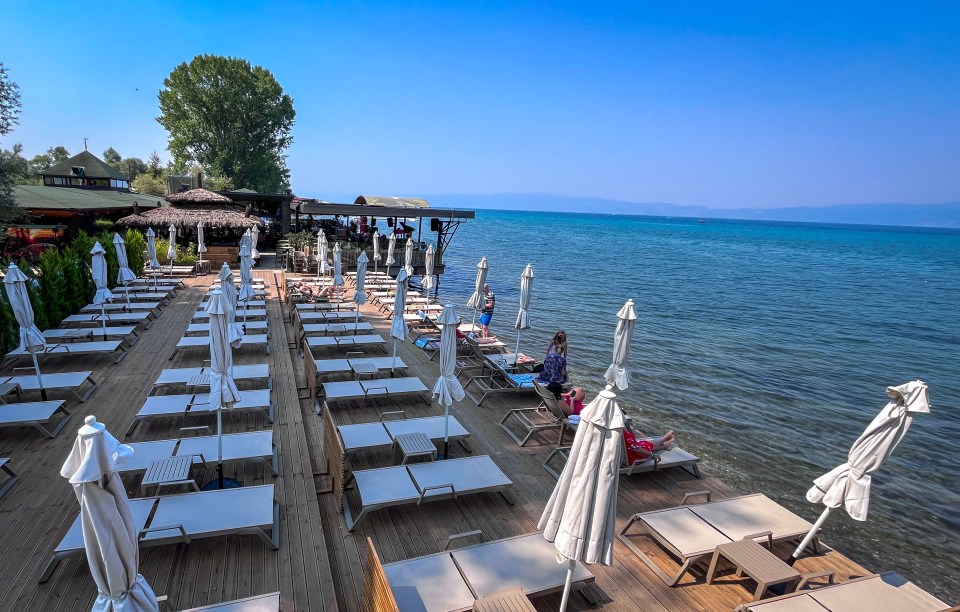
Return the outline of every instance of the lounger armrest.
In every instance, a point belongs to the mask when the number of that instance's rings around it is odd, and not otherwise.
[[[811,580],[822,578],[827,578],[827,584],[834,584],[835,580],[835,572],[830,570],[822,570],[805,574],[804,574],[796,589],[798,591],[805,587]]]
[[[147,534],[152,533],[175,530],[180,532],[180,537],[183,539],[184,543],[190,543],[191,539],[181,524],[162,527],[155,527],[145,528],[140,531],[138,535],[138,541],[143,539]]]
[[[348,361],[353,356],[357,357],[361,357],[365,354],[364,353],[363,351],[348,351],[345,357]]]
[[[405,411],[401,410],[391,411],[381,412],[379,420],[382,422],[386,420],[385,417],[390,416],[396,415],[400,415],[399,419],[406,419]]]
[[[200,426],[181,427],[178,431],[185,432],[200,432],[204,433],[211,434],[212,432],[211,428],[207,425]]]
[[[450,489],[452,495],[454,499],[456,499],[457,493],[455,488],[452,483],[450,484],[437,485],[426,487],[421,490],[419,498],[417,502],[418,507],[422,503],[425,497],[427,492],[431,490]]]
[[[13,368],[13,372],[24,372],[28,371],[31,372],[35,372],[35,369],[31,366],[20,366],[22,367],[17,367]]]
[[[749,539],[752,540],[757,538],[764,537],[767,539],[768,548],[772,549],[773,545],[772,531],[767,530],[769,531],[765,531],[747,535],[746,535],[741,539],[745,540]]]
[[[208,463],[203,453],[201,452],[197,452],[199,453],[194,453],[190,456],[194,459],[199,458],[201,463],[205,465]]]
[[[61,343],[51,345],[48,344],[45,352],[50,353],[55,352],[61,349],[69,353],[70,351],[70,347]]]
[[[482,529],[472,530],[472,531],[455,534],[448,536],[447,542],[443,548],[443,550],[448,550],[451,544],[456,540],[463,539],[469,537],[477,536],[481,536],[483,533]]]
[[[686,505],[689,499],[695,497],[701,496],[705,496],[707,502],[710,502],[712,497],[712,492],[708,490],[702,490],[685,494],[682,499],[680,505],[682,506]]]
[[[390,395],[388,387],[384,386],[377,386],[373,387],[364,387],[364,399],[366,399],[368,395],[371,391],[378,390],[378,389],[383,391],[385,396],[389,396]]]

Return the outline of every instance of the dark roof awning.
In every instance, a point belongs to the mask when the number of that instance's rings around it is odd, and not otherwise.
[[[108,179],[127,181],[128,177],[117,169],[111,166],[88,151],[83,151],[39,173],[42,176],[73,177]],[[83,167],[83,175],[74,174],[73,167]]]
[[[322,215],[368,216],[382,218],[391,217],[456,219],[461,220],[475,218],[475,211],[458,209],[396,207],[377,205],[373,206],[357,204],[318,203],[305,202],[301,203],[291,203],[291,207],[295,209],[299,207],[300,214]]]

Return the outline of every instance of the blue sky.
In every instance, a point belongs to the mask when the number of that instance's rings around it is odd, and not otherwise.
[[[709,2],[621,3],[387,2],[383,3],[211,2],[99,2],[97,11],[77,10],[75,3],[5,2],[0,57],[21,87],[24,107],[20,126],[0,144],[23,143],[30,156],[60,143],[76,153],[87,136],[95,154],[112,145],[124,156],[147,157],[155,149],[165,158],[166,133],[155,121],[161,80],[179,63],[203,52],[239,56],[270,69],[294,101],[297,119],[288,161],[296,194],[343,201],[360,193],[403,194],[534,192],[717,207],[771,207],[868,202],[930,203],[960,200],[960,3],[721,3]]]

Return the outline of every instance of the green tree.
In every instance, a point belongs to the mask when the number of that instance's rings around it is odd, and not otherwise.
[[[237,188],[243,187],[266,193],[279,191],[290,183],[284,153],[292,141],[291,131],[295,116],[292,98],[286,94],[271,73],[242,59],[211,55],[198,55],[191,62],[178,65],[164,81],[164,88],[159,94],[160,116],[156,119],[169,133],[169,149],[176,165],[182,166],[194,161],[208,170],[210,174],[230,179]]]
[[[130,182],[130,187],[140,193],[154,196],[163,197],[167,196],[167,181],[162,177],[155,176],[149,171],[139,175]]]
[[[19,342],[18,325],[15,318],[5,290],[0,291],[0,350],[5,354],[17,347]]]
[[[103,160],[107,163],[119,169],[122,161],[122,157],[114,148],[110,147],[103,152]]]
[[[53,158],[48,154],[38,154],[28,161],[32,174],[35,175],[45,170],[53,165]]]
[[[0,136],[4,136],[10,133],[18,123],[21,109],[21,103],[19,90],[19,86],[9,78],[8,70],[1,61],[0,64]]]
[[[46,154],[51,158],[52,164],[56,164],[69,158],[70,154],[66,148],[62,146],[57,146],[49,148]]]
[[[144,161],[139,158],[134,157],[123,159],[118,167],[131,181],[141,174],[147,171],[148,166]]]
[[[63,250],[62,257],[62,267],[66,288],[66,299],[70,314],[78,313],[81,308],[89,303],[93,296],[89,291],[89,286],[82,264],[82,260],[76,248],[72,244]]]
[[[71,305],[67,293],[66,280],[63,274],[63,262],[60,253],[57,249],[49,249],[42,254],[39,261],[40,283],[40,295],[49,321],[55,324],[71,313]]]
[[[135,275],[140,276],[143,272],[145,262],[145,258],[144,254],[147,248],[146,239],[143,233],[134,229],[128,229],[123,237],[125,241],[129,267]]]
[[[13,192],[13,188],[17,181],[16,177],[20,174],[18,158],[22,159],[19,152],[0,150],[0,223],[6,224],[23,216],[22,210],[17,207]],[[18,123],[21,106],[19,86],[9,78],[7,68],[0,62],[0,137],[8,135]]]
[[[154,177],[159,178],[164,174],[164,167],[158,154],[155,150],[148,159],[146,171],[153,175]]]

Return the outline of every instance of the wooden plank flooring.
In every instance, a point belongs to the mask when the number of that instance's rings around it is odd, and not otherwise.
[[[366,537],[371,537],[384,563],[441,551],[450,535],[481,528],[482,542],[536,531],[536,524],[556,481],[540,465],[555,443],[555,432],[534,437],[528,446],[520,449],[496,424],[509,408],[532,404],[532,397],[515,394],[496,396],[479,408],[467,399],[453,406],[452,412],[471,433],[472,452],[490,455],[515,483],[515,506],[498,495],[486,494],[374,512],[350,533],[332,493],[318,493],[317,480],[325,471],[321,417],[315,414],[311,401],[298,399],[297,385],[303,385],[302,358],[288,346],[293,330],[277,297],[272,270],[255,272],[267,282],[271,355],[250,348],[236,352],[236,364],[270,361],[275,409],[274,439],[280,450],[280,475],[274,478],[266,468],[253,464],[227,464],[226,475],[248,485],[274,483],[281,508],[280,551],[270,551],[252,536],[230,536],[142,550],[141,571],[158,594],[169,594],[175,610],[280,590],[283,610],[359,610]],[[100,386],[86,403],[67,402],[74,419],[55,440],[26,428],[0,429],[0,456],[8,456],[21,479],[0,501],[0,568],[7,587],[0,595],[0,610],[80,610],[89,608],[97,594],[83,556],[61,562],[47,584],[36,583],[52,552],[79,510],[74,493],[58,471],[86,414],[94,414],[116,435],[122,435],[162,368],[195,366],[208,356],[204,350],[186,351],[167,361],[213,275],[189,280],[122,363],[114,365],[108,357],[85,359],[82,367],[69,367],[62,359],[45,370],[93,369]],[[666,586],[649,568],[618,542],[613,567],[590,566],[597,579],[598,610],[729,610],[748,599],[753,588],[727,575],[714,585],[705,585],[702,568],[673,588]],[[741,493],[706,474],[699,480],[681,470],[621,478],[618,506],[618,529],[635,512],[675,506],[688,491],[712,490],[715,500]],[[339,424],[375,421],[384,410],[405,410],[408,418],[441,414],[439,407],[414,400],[340,403],[332,411]],[[173,418],[143,422],[126,442],[176,437],[181,425],[215,424],[204,418]],[[801,560],[797,567],[804,572],[830,568],[841,581],[867,572],[835,551]],[[438,365],[407,341],[398,354],[430,388],[438,375]],[[255,431],[271,427],[262,416],[248,414],[225,417],[225,433]],[[360,453],[351,459],[355,468],[382,467],[392,462],[389,451]],[[382,336],[389,337],[389,323],[367,304],[362,312]],[[561,596],[554,594],[533,601],[539,611],[556,610]],[[124,478],[131,498],[139,494],[139,477]],[[653,547],[643,546],[669,568],[677,565]],[[570,610],[592,609],[579,596],[572,597]],[[216,476],[211,468],[199,479],[205,483]],[[451,446],[453,455],[466,454],[460,446]]]

